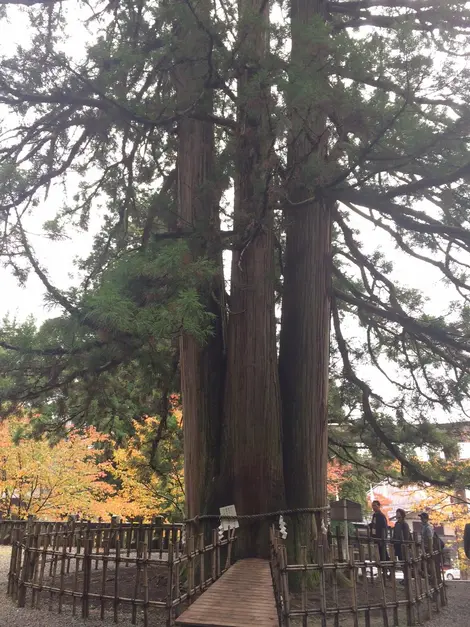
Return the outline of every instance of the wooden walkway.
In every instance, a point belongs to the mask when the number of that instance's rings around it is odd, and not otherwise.
[[[278,627],[278,621],[269,562],[262,559],[245,559],[237,562],[202,594],[181,616],[176,619],[176,625],[182,625],[198,627]]]

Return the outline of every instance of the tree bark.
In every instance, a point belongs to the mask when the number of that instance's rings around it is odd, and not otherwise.
[[[180,362],[184,432],[185,485],[186,513],[190,518],[203,513],[213,513],[218,505],[217,482],[219,471],[219,458],[225,362],[223,333],[225,312],[223,306],[225,292],[219,236],[220,225],[218,204],[211,178],[214,172],[214,131],[212,123],[186,118],[180,122],[178,132],[178,228],[192,231],[194,236],[190,239],[190,261],[200,258],[208,258],[214,263],[215,271],[212,284],[205,287],[200,295],[207,309],[214,317],[213,333],[203,346],[189,334],[183,334],[180,341]],[[178,11],[178,52],[181,56],[176,77],[177,102],[180,110],[192,109],[204,113],[212,113],[212,93],[204,86],[209,73],[208,59],[211,42],[186,5],[182,3]],[[197,4],[198,20],[204,22],[209,16],[210,0],[203,0]]]
[[[276,329],[274,303],[274,256],[273,211],[269,201],[270,174],[268,164],[272,145],[267,123],[267,109],[269,105],[269,90],[261,84],[261,77],[256,71],[246,69],[238,83],[239,107],[239,130],[237,141],[234,219],[234,229],[241,239],[240,247],[232,254],[231,283],[226,390],[224,446],[227,504],[234,503],[239,514],[259,514],[277,510],[284,505],[282,466],[280,401],[276,346]],[[263,0],[239,0],[239,39],[242,43],[239,56],[242,62],[245,54],[252,67],[265,57],[268,47],[268,4]],[[237,547],[240,556],[269,556],[269,522],[265,519],[242,524],[238,534]]]
[[[326,88],[321,69],[323,52],[320,44],[311,45],[311,32],[317,22],[320,26],[323,12],[323,2],[319,0],[292,0],[291,9],[292,53],[292,97],[289,103],[292,130],[288,158],[288,170],[291,176],[288,189],[289,203],[285,207],[286,241],[280,344],[280,373],[283,419],[283,452],[286,495],[288,508],[323,507],[327,504],[328,398],[332,206],[321,200],[313,200],[298,209],[290,205],[313,197],[319,167],[325,156],[326,118],[315,107],[316,91]],[[290,543],[295,556],[299,546],[308,546],[313,552],[315,536],[326,548],[326,537],[321,537],[325,512],[313,516],[295,517],[291,526]],[[313,80],[318,81],[312,93],[309,88]]]

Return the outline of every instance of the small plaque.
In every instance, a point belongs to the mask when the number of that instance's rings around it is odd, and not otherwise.
[[[235,529],[239,527],[239,523],[236,517],[237,515],[235,505],[228,505],[230,506],[221,507],[219,511],[221,516],[221,524],[224,531],[226,531],[230,528],[231,529]],[[228,518],[232,516],[234,518]]]

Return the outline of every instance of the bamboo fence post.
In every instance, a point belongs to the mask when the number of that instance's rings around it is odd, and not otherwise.
[[[383,623],[384,627],[389,627],[389,626],[386,597],[386,592],[384,579],[386,575],[386,569],[382,565],[381,554],[385,553],[385,551],[381,551],[382,547],[377,544],[375,546],[376,550],[377,570],[377,578],[379,583],[382,600],[381,604],[382,612]]]
[[[120,555],[121,543],[120,538],[116,534],[115,555],[115,569],[114,592],[114,598],[113,602],[114,614],[114,622],[117,623],[118,621],[119,597],[120,586],[119,585],[119,577]]]
[[[393,621],[394,627],[398,627],[399,625],[398,607],[397,584],[396,576],[397,568],[395,549],[393,542],[390,546],[390,559],[392,563],[391,570],[392,596],[393,607],[392,609],[393,617]]]
[[[40,524],[34,523],[32,528],[33,538],[32,546],[33,550],[31,557],[30,574],[30,579],[33,585],[32,589],[31,600],[31,605],[34,609],[36,599],[37,591],[36,587],[37,581],[39,561],[39,540]]]
[[[232,530],[229,526],[227,533],[227,552],[224,570],[225,571],[230,567],[231,563],[231,558],[232,536]]]
[[[76,539],[76,543],[74,557],[75,567],[73,583],[72,609],[72,615],[75,616],[76,612],[78,585],[78,579],[79,573],[81,569],[81,556],[79,551],[80,543],[79,534],[80,530],[74,538],[74,542]]]
[[[15,527],[12,527],[11,533],[12,543],[12,548],[10,560],[10,566],[8,576],[8,583],[7,594],[13,596],[15,586],[16,570],[18,547],[19,542],[18,539],[18,533]]]
[[[164,550],[164,535],[165,531],[163,527],[163,526],[158,528],[158,533],[157,548],[159,552],[159,557],[161,561],[162,557]]]
[[[409,547],[408,543],[403,543],[404,559],[404,579],[405,589],[407,604],[407,625],[411,626],[415,625],[415,621],[414,602],[412,591],[412,585],[410,563]]]
[[[174,549],[174,563],[175,567],[174,569],[176,598],[179,599],[181,595],[181,563],[182,559],[180,549],[180,545],[176,538],[174,534],[172,534],[172,542]]]
[[[135,542],[136,544],[136,549],[143,540],[144,540],[143,535],[143,518],[141,517],[140,519]]]
[[[119,524],[117,532],[117,539],[119,539],[120,547],[120,552],[123,552],[125,556],[125,530],[123,526],[122,520],[120,517],[119,522]],[[138,547],[136,544],[136,551]]]
[[[418,625],[422,623],[422,601],[423,597],[422,590],[422,584],[421,575],[419,567],[419,559],[416,546],[414,539],[410,544],[411,548],[411,555],[413,564],[413,568],[415,587],[416,609]]]
[[[15,570],[14,593],[14,598],[16,602],[18,598],[19,588],[19,580],[21,571],[23,552],[23,546],[21,540],[22,540],[21,535],[21,531],[18,527],[18,536],[16,556]]]
[[[68,536],[64,535],[64,540],[62,548],[62,555],[60,573],[60,579],[59,600],[59,604],[58,608],[59,614],[62,613],[62,608],[64,588],[64,582],[66,563],[67,541],[67,537]]]
[[[433,539],[431,537],[428,543],[429,565],[429,569],[431,574],[432,582],[433,594],[436,606],[436,612],[440,613],[440,599],[438,587],[438,582],[436,569],[436,565],[434,557]]]
[[[326,600],[325,576],[324,567],[324,553],[322,544],[318,544],[318,558],[320,578],[320,602],[321,624],[322,627],[327,627]]]
[[[364,545],[360,541],[358,537],[359,547],[359,555],[360,561],[363,565],[363,585],[365,602],[366,608],[364,613],[365,627],[371,627],[370,613],[369,602],[369,584],[365,553]],[[339,627],[339,620],[337,626],[335,623],[335,627]]]
[[[16,560],[17,544],[16,536],[14,536],[12,531],[12,547],[10,557],[10,564],[9,568],[8,577],[7,594],[11,596],[13,589],[13,582],[16,571]]]
[[[216,551],[217,537],[218,533],[216,529],[212,529],[212,540],[211,563],[211,570],[212,582],[216,581],[217,576],[216,557]]]
[[[170,543],[170,532],[168,528],[167,527],[164,531],[164,535],[165,539],[164,541],[167,548],[168,550]]]
[[[75,551],[75,558],[76,568],[78,564],[83,571],[83,562],[81,559],[81,552],[83,541],[83,529],[82,522],[80,520],[76,530],[75,541],[76,548]]]
[[[337,559],[340,563],[344,561],[344,557],[341,531],[339,525],[336,528],[337,553]]]
[[[435,556],[436,570],[436,577],[438,584],[441,603],[441,607],[445,607],[447,604],[446,588],[444,584],[443,569],[443,556],[441,547],[437,536],[434,536],[435,541],[434,543],[435,553],[437,550],[437,555]]]
[[[70,572],[71,558],[72,560],[71,554],[74,547],[75,529],[76,522],[74,516],[70,522],[70,526],[68,532],[69,536],[68,537],[68,544],[69,556],[67,562],[67,574],[71,573]]]
[[[300,552],[303,569],[301,573],[301,599],[302,621],[302,627],[308,627],[308,614],[307,599],[308,601],[307,592],[307,547],[302,545]]]
[[[126,547],[126,554],[127,558],[129,558],[131,553],[132,545],[133,526],[133,522],[132,520],[126,530],[125,542],[124,546]],[[136,545],[137,556],[138,554],[138,545]],[[128,562],[126,562],[126,567],[128,566]]]
[[[354,556],[354,552],[351,546],[351,551],[348,547],[349,557],[349,568],[351,579],[352,605],[353,619],[354,627],[359,627],[358,616],[357,589],[357,571]],[[322,589],[322,597],[324,594],[326,598],[326,592]]]
[[[167,627],[171,627],[172,623],[173,613],[173,588],[174,566],[174,554],[173,545],[169,543],[168,548],[168,567],[167,590]]]
[[[143,595],[144,603],[143,607],[144,611],[144,627],[148,627],[148,618],[149,596],[148,566],[149,556],[146,545],[144,543],[143,550]]]
[[[52,544],[51,548],[53,552],[55,552],[57,543],[57,535],[55,526],[54,524],[51,528],[51,534]],[[51,558],[49,573],[49,576],[52,577],[54,563],[53,562],[52,555]]]
[[[333,576],[333,595],[334,605],[336,612],[334,618],[334,627],[340,627],[339,599],[338,592],[338,561],[335,561],[334,566],[335,566]]]
[[[143,542],[146,544],[149,558],[151,558],[152,549],[153,537],[153,533],[154,527],[153,522],[151,522],[147,530],[147,538],[146,542]]]
[[[204,534],[202,533],[198,536],[199,542],[199,573],[201,588],[201,592],[205,589],[205,564],[204,541]]]
[[[287,566],[288,564],[286,547],[282,543],[279,547],[279,553],[281,576],[282,586],[282,590],[284,601],[283,613],[284,615],[284,627],[290,627],[290,596],[289,587]]]
[[[421,567],[423,575],[426,597],[427,614],[430,619],[432,610],[431,605],[431,600],[432,594],[430,588],[429,581],[429,577],[426,553],[426,548],[423,538],[421,541]]]
[[[368,558],[370,565],[370,578],[372,587],[375,587],[375,580],[373,574],[373,562],[375,561],[374,557],[373,546],[371,535],[371,531],[368,525],[367,527],[367,536],[368,554]]]
[[[195,550],[194,541],[194,537],[192,534],[188,539],[186,552],[188,560],[187,574],[188,596],[188,603],[191,604],[194,593],[194,548]]]
[[[109,555],[110,545],[109,534],[107,534],[107,530],[105,530],[103,541],[103,561],[102,576],[101,587],[100,610],[100,616],[101,620],[104,620],[105,614],[105,602],[107,574]]]
[[[42,595],[44,577],[47,559],[47,553],[49,546],[49,536],[45,535],[43,538],[43,544],[42,548],[40,568],[39,573],[38,588],[35,601],[36,601],[35,607],[39,608],[40,603],[40,599]]]
[[[84,539],[83,546],[84,551],[83,554],[83,577],[82,600],[82,618],[89,618],[89,602],[90,580],[90,576],[92,567],[91,554],[91,542],[88,533],[89,530],[87,529],[87,534]]]
[[[136,601],[139,595],[140,587],[140,583],[142,564],[141,558],[143,545],[141,544],[137,547],[136,560],[136,574],[134,588],[134,593],[132,603],[131,621],[133,625],[136,624],[137,608]]]
[[[135,540],[135,537],[136,521],[134,517],[130,519],[129,524],[129,532],[128,534],[126,548],[126,553],[128,557],[132,551],[132,547]],[[136,543],[136,550],[138,545]]]
[[[99,557],[102,544],[102,529],[100,521],[96,533],[96,551],[97,557],[95,561],[95,570],[98,570],[98,566],[100,561]]]
[[[26,584],[29,580],[30,574],[30,568],[32,541],[32,536],[31,532],[27,528],[27,534],[25,538],[25,542],[23,556],[23,561],[21,570],[20,575],[18,591],[18,596],[17,605],[21,608],[25,607],[26,597]]]
[[[50,572],[51,582],[49,588],[49,611],[53,611],[53,606],[54,590],[57,572],[58,561],[57,557],[60,546],[60,540],[56,525],[53,532],[53,544],[52,551],[50,555],[51,559]]]
[[[218,532],[215,534],[216,546],[215,544],[216,556],[216,574],[217,580],[221,575],[221,557],[220,544],[220,540]]]

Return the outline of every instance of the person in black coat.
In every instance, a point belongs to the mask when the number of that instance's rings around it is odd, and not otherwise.
[[[396,510],[396,522],[393,530],[392,539],[397,559],[401,561],[404,559],[403,543],[408,543],[411,539],[410,527],[406,521],[406,512],[400,508]]]
[[[386,542],[388,525],[386,517],[381,510],[381,502],[375,499],[372,503],[373,515],[370,525],[371,537],[379,544],[380,552],[380,559],[383,561],[388,561],[389,557],[386,548]]]

